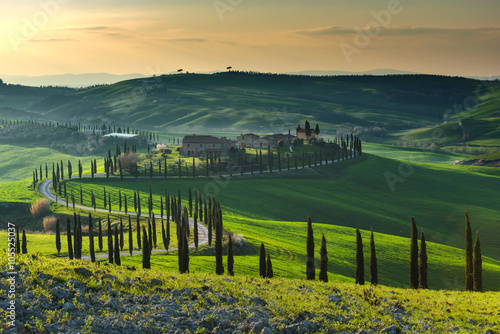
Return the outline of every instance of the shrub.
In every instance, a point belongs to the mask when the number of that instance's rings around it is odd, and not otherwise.
[[[50,203],[48,199],[38,199],[36,202],[31,204],[30,211],[32,214],[34,219],[40,218],[45,216],[49,214],[50,212]]]
[[[294,140],[293,138],[292,145],[295,147],[299,146],[303,144],[303,140],[299,138],[295,138]]]
[[[57,218],[53,216],[48,216],[43,219],[43,227],[45,231],[55,231],[56,227]]]

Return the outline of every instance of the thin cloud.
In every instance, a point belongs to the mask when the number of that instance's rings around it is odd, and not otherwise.
[[[25,41],[30,42],[40,43],[51,42],[62,42],[75,41],[79,41],[75,39],[65,38],[39,38],[37,39],[28,39]]]
[[[382,27],[385,35],[403,36],[424,35],[434,35],[438,34],[455,35],[472,35],[481,34],[500,33],[500,27],[489,27],[467,28],[446,28],[424,27],[412,27],[400,26],[398,27]],[[351,34],[355,32],[354,28],[349,28],[333,26],[327,27],[319,27],[315,28],[291,31],[292,34],[299,34],[309,36],[316,36],[320,37],[323,36],[342,35]],[[368,30],[369,27],[358,28],[363,31]],[[375,24],[370,27],[375,27]]]

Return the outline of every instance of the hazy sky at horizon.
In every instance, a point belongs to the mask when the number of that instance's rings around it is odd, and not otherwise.
[[[140,73],[148,75],[171,72],[180,68],[194,72],[222,70],[231,65],[235,69],[268,72],[289,72],[307,70],[363,71],[389,68],[423,73],[471,76],[500,75],[500,0],[384,0],[151,0],[147,1],[119,0],[3,0],[0,4],[0,73],[11,75],[33,75],[106,72],[115,74]]]

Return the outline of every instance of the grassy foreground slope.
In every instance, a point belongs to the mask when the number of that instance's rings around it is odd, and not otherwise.
[[[20,320],[20,326],[40,332],[56,332],[64,329],[76,332],[96,332],[127,331],[147,333],[186,331],[193,333],[209,333],[219,328],[224,328],[231,332],[242,331],[260,332],[263,327],[267,327],[272,331],[314,332],[357,332],[363,329],[378,332],[389,326],[404,333],[442,333],[458,330],[469,333],[494,333],[500,324],[498,320],[500,309],[498,292],[478,293],[404,289],[381,287],[366,287],[336,282],[325,283],[281,278],[265,279],[245,277],[232,277],[195,273],[186,274],[166,273],[156,269],[129,271],[122,267],[76,262],[69,266],[67,261],[19,255],[17,259],[20,274],[16,286],[18,298],[16,320]],[[67,300],[58,305],[60,294],[67,295]],[[6,326],[7,318],[2,314],[2,327]],[[6,298],[7,291],[2,288],[1,296]],[[0,260],[2,266],[7,265],[5,257]],[[41,308],[37,299],[45,300]],[[3,278],[1,283],[9,285]],[[85,276],[78,273],[90,273]],[[72,312],[65,311],[71,307]]]
[[[279,221],[305,221],[309,214],[315,223],[338,225],[369,230],[372,225],[376,232],[398,236],[409,237],[410,215],[415,216],[418,228],[424,228],[427,240],[460,248],[464,247],[463,237],[465,228],[464,210],[469,213],[473,230],[480,233],[484,255],[499,258],[500,246],[497,241],[499,226],[500,209],[496,203],[497,191],[500,187],[500,170],[480,167],[409,163],[365,154],[366,161],[347,167],[343,164],[330,165],[297,172],[284,172],[281,177],[234,177],[230,180],[225,178],[149,180],[123,180],[115,179],[73,180],[67,184],[77,194],[81,185],[84,190],[84,198],[89,198],[92,188],[98,197],[97,204],[102,206],[102,190],[103,185],[112,195],[115,209],[118,205],[118,189],[132,198],[134,189],[141,192],[142,198],[147,199],[150,186],[158,201],[166,190],[176,194],[178,187],[186,200],[188,187],[200,189],[203,195],[216,195],[226,214],[252,219]],[[155,210],[159,210],[158,202]]]

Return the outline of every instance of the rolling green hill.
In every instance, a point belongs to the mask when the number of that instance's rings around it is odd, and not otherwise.
[[[307,119],[319,123],[323,130],[332,133],[342,128],[358,126],[365,136],[382,140],[390,131],[434,126],[442,122],[444,111],[456,104],[461,103],[477,90],[482,93],[486,90],[481,82],[469,79],[421,75],[314,77],[231,72],[206,75],[190,74],[157,76],[150,78],[124,81],[116,84],[79,90],[58,92],[26,107],[31,112],[35,112],[41,117],[48,119],[97,124],[111,123],[142,128],[181,131],[193,131],[203,129],[226,131],[284,132]]]
[[[423,228],[431,241],[461,248],[463,247],[464,211],[468,212],[475,230],[480,232],[485,255],[500,257],[500,248],[497,242],[499,209],[496,203],[496,193],[500,186],[500,170],[483,167],[452,166],[432,164],[404,163],[400,161],[365,154],[367,160],[345,168],[343,164],[316,168],[273,177],[268,176],[252,178],[235,176],[229,182],[226,178],[186,180],[172,179],[157,181],[131,179],[127,180],[112,179],[74,180],[68,183],[68,190],[73,189],[76,193],[81,184],[85,193],[85,198],[89,198],[91,189],[100,197],[103,185],[117,199],[118,188],[133,197],[133,190],[142,191],[146,199],[150,187],[157,196],[163,196],[165,188],[174,194],[179,187],[182,194],[187,194],[187,187],[200,189],[204,195],[215,194],[228,214],[251,219],[282,221],[304,221],[309,214],[316,223],[356,227],[369,230],[372,225],[376,232],[408,237],[410,215],[414,215],[419,228]],[[391,185],[388,181],[399,181]],[[98,205],[102,205],[102,200],[98,201]]]

